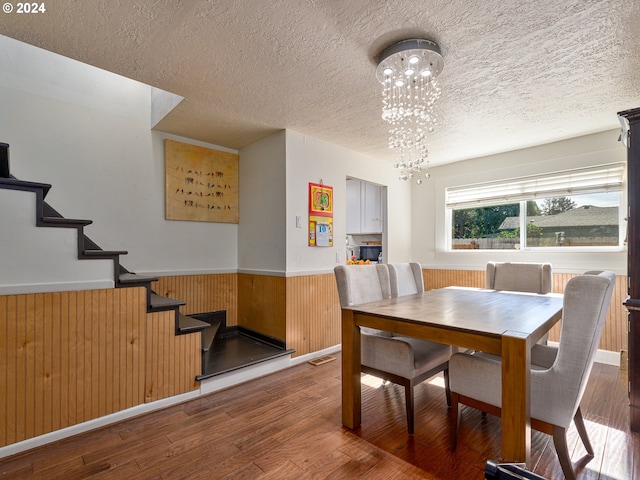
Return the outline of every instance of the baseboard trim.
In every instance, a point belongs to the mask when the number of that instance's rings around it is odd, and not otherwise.
[[[153,402],[140,405],[92,420],[71,426],[0,448],[0,458],[7,457],[57,441],[125,420],[127,419],[191,400],[200,396],[200,390],[194,390],[194,391],[170,397]]]
[[[201,394],[205,395],[249,381],[282,370],[307,362],[308,360],[338,352],[341,350],[341,345],[336,345],[325,349],[307,354],[298,356],[293,358],[289,355],[277,358],[238,370],[215,376],[201,381]]]
[[[290,354],[250,366],[212,377],[201,381],[200,394],[205,395],[237,385],[290,367],[291,363]]]

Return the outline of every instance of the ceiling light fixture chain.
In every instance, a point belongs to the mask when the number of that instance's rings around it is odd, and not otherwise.
[[[437,125],[437,119],[433,108],[441,92],[435,80],[445,65],[438,44],[429,40],[419,39],[410,39],[393,44],[384,51],[376,71],[376,76],[383,86],[382,95],[382,119],[389,123],[389,148],[398,150],[398,162],[393,165],[400,170],[400,180],[416,179],[416,183],[421,184],[424,178],[429,178],[428,165],[428,150],[427,146],[428,136],[434,132]]]

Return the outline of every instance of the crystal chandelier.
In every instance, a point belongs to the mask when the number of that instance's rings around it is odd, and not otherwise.
[[[427,143],[428,135],[434,132],[437,121],[434,115],[434,105],[440,94],[440,89],[437,85],[436,78],[444,67],[444,61],[437,43],[422,39],[409,39],[394,44],[383,51],[376,72],[376,76],[383,86],[382,95],[383,99],[382,118],[389,123],[389,147],[399,152],[398,162],[393,165],[400,170],[400,180],[416,179],[416,183],[421,184],[424,178],[429,178],[427,160],[428,154]]]

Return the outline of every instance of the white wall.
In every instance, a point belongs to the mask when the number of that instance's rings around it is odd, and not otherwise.
[[[388,214],[384,244],[387,248],[386,256],[389,262],[409,261],[411,257],[411,247],[410,184],[399,182],[397,173],[390,164],[287,129],[286,136],[286,190],[287,194],[286,207],[286,275],[295,275],[331,272],[337,263],[336,253],[341,263],[345,263],[346,255],[346,177],[351,176],[387,187]],[[308,184],[321,182],[333,187],[334,203],[334,247],[308,247]],[[296,216],[302,216],[302,228],[296,228]]]
[[[285,132],[281,131],[241,149],[240,154],[239,234],[238,261],[238,270],[247,273],[260,273],[272,275],[284,274],[286,267],[286,231],[285,208],[286,197],[285,166]]]
[[[2,251],[0,258],[0,295],[49,291],[107,288],[112,288],[114,283],[114,266],[112,261],[98,260],[79,260],[77,248],[77,230],[73,228],[45,228],[36,226],[36,194],[31,192],[0,189],[0,244]]]
[[[215,272],[236,271],[237,265],[238,226],[234,224],[170,221],[164,220],[164,139],[169,136],[150,130],[151,112],[151,87],[8,38],[0,35],[0,52],[3,62],[0,78],[0,141],[10,143],[11,173],[21,179],[53,184],[47,201],[66,217],[91,219],[95,222],[86,229],[87,234],[104,249],[130,251],[121,261],[128,269],[139,272],[176,274],[195,272]],[[212,148],[219,147],[176,137],[168,137]]]
[[[429,268],[484,270],[487,261],[512,261],[551,262],[556,272],[579,273],[589,269],[610,269],[619,274],[626,274],[626,250],[577,252],[573,251],[554,252],[528,251],[446,251],[446,239],[450,232],[446,230],[445,188],[455,185],[462,185],[500,179],[504,179],[606,163],[626,161],[626,151],[617,140],[618,130],[604,132],[539,146],[432,168],[430,180],[421,186],[413,186],[412,197],[412,257]]]

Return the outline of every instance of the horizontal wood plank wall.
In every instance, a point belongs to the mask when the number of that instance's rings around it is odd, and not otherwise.
[[[286,283],[284,277],[239,273],[238,278],[238,325],[245,327],[281,340],[286,340]]]
[[[238,287],[238,276],[235,272],[228,274],[213,274],[191,275],[160,277],[158,282],[153,283],[152,288],[160,295],[184,301],[187,303],[180,309],[183,314],[203,313],[218,310],[227,310],[227,326],[237,325]]]
[[[201,373],[201,333],[175,336],[175,312],[169,311],[147,314],[146,322],[146,354],[145,363],[146,367],[145,382],[145,402],[151,402],[197,389],[200,384],[194,378]]]
[[[200,371],[200,334],[175,337],[172,313],[146,314],[146,293],[144,288],[126,288],[0,296],[0,447],[8,445],[94,419],[151,401],[196,389],[195,377]]]
[[[618,352],[628,349],[627,334],[627,313],[622,303],[627,296],[627,276],[620,275],[616,277],[616,282],[609,311],[599,347],[600,349]],[[423,269],[423,276],[426,290],[451,286],[463,286],[485,288],[485,271],[455,270]],[[562,293],[566,284],[576,274],[553,273],[553,292]],[[553,341],[559,341],[560,324],[551,329],[549,339]]]
[[[324,349],[341,343],[341,312],[334,273],[328,274],[293,277],[287,278],[286,297],[287,308],[286,313],[286,337],[287,347],[297,350],[294,356],[302,355]]]

